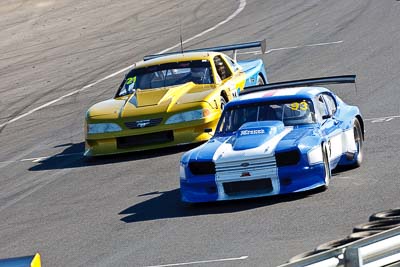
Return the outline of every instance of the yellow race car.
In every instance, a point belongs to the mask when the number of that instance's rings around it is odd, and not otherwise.
[[[262,42],[252,42],[173,53],[147,56],[132,69],[125,77],[114,98],[96,104],[89,108],[86,114],[85,131],[85,156],[94,156],[152,149],[205,141],[211,138],[210,132],[214,130],[225,104],[237,96],[245,87],[267,83],[267,77],[262,59],[238,61],[220,52],[232,50],[236,56],[236,50],[257,47],[265,47]]]

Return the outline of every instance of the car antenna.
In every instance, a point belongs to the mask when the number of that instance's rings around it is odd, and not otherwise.
[[[182,35],[180,32],[180,39],[181,51],[182,55],[184,51],[183,48],[183,46]]]
[[[179,14],[179,22],[180,38],[180,42],[181,52],[183,55],[184,51],[183,46],[182,29],[182,15],[180,11]],[[179,8],[177,9],[180,10],[181,10],[181,4],[178,0],[177,4]]]

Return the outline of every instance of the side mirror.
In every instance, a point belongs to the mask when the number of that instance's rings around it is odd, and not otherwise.
[[[212,128],[205,128],[204,131],[206,133],[211,133],[212,132]]]

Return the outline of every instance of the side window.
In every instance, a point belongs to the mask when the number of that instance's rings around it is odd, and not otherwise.
[[[316,104],[315,107],[317,115],[317,119],[320,121],[324,120],[322,118],[322,117],[328,115],[329,115],[329,113],[327,109],[327,106],[324,99],[323,95],[319,95],[316,100]]]
[[[323,96],[325,101],[328,108],[328,110],[331,115],[335,114],[337,108],[336,103],[332,96],[327,94],[324,94]]]
[[[231,68],[232,70],[236,72],[240,68],[238,64],[232,59],[226,56],[224,56],[225,61],[226,61]]]
[[[223,59],[222,60],[221,56],[215,56],[214,59],[214,63],[218,74],[221,79],[222,80],[223,80],[231,76],[232,74],[230,70],[227,66]]]

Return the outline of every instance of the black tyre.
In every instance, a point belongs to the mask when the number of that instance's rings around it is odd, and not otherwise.
[[[328,151],[327,147],[325,143],[323,143],[322,146],[323,159],[324,167],[324,172],[325,172],[324,176],[325,184],[323,187],[325,189],[326,189],[330,186],[329,185],[331,178],[331,171],[329,162]]]
[[[371,231],[371,230],[375,231],[379,230],[380,231],[384,231],[389,230],[395,227],[399,227],[400,225],[400,220],[381,220],[377,221],[374,221],[358,225],[353,228],[353,232]]]
[[[361,165],[363,158],[363,135],[361,126],[359,121],[356,119],[353,126],[354,136],[355,144],[357,149],[353,165],[354,167],[358,167]]]
[[[261,75],[258,75],[257,82],[256,86],[257,85],[264,85],[265,84],[264,80]]]
[[[364,238],[377,234],[381,232],[380,230],[372,230],[368,231],[356,232],[349,235],[348,238]]]
[[[310,256],[326,251],[327,250],[312,250],[314,251],[309,251],[301,253],[290,258],[288,262],[291,263],[307,257]]]
[[[393,209],[379,212],[373,214],[369,217],[369,221],[388,220],[400,220],[400,208],[395,208],[397,209]]]
[[[220,99],[220,106],[221,110],[223,110],[227,102],[223,96],[221,96]]]
[[[328,250],[353,242],[362,238],[363,237],[351,237],[353,238],[348,237],[342,239],[330,241],[322,244],[317,247],[316,250]]]

